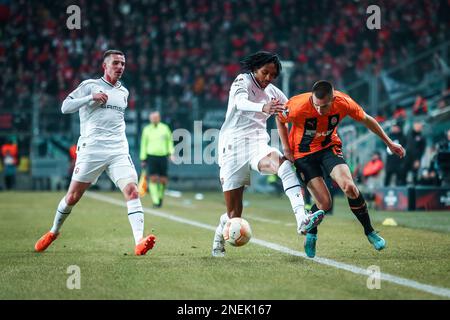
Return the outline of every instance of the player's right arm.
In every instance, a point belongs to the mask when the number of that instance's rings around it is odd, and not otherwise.
[[[63,114],[73,113],[92,102],[103,104],[107,102],[108,97],[105,93],[101,92],[93,92],[93,85],[89,81],[85,81],[80,84],[78,88],[71,92],[68,96],[63,102],[61,109]]]
[[[385,132],[379,123],[372,117],[363,111],[363,109],[354,100],[347,96],[345,100],[347,104],[347,112],[349,116],[365,125],[368,129],[377,135],[387,146],[392,152],[401,158],[403,158],[405,154],[405,149],[400,144],[393,142],[390,138]]]
[[[281,104],[279,100],[272,100],[266,103],[256,103],[249,100],[249,83],[247,79],[246,80],[242,74],[235,79],[230,90],[233,97],[234,94],[234,99],[236,108],[241,111],[262,112],[272,114],[283,111],[284,109],[283,105]]]
[[[400,144],[393,142],[380,125],[374,118],[367,114],[365,114],[365,116],[362,122],[367,128],[380,137],[383,142],[384,142],[391,151],[391,152],[395,154],[401,158],[403,158],[405,154],[405,152],[404,148]]]

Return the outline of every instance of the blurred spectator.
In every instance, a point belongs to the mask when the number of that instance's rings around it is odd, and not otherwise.
[[[445,134],[445,137],[441,139],[438,143],[438,150],[441,151],[450,151],[450,129],[448,129]]]
[[[18,148],[16,143],[14,143],[12,139],[8,139],[6,143],[1,146],[1,151],[2,161],[4,169],[5,186],[7,190],[12,190],[15,186],[16,172],[18,161]]]
[[[446,137],[438,143],[438,147],[435,164],[436,168],[438,172],[443,185],[448,186],[450,185],[450,128],[446,132]]]
[[[385,173],[384,186],[390,186],[392,177],[395,176],[395,185],[402,186],[406,184],[406,176],[405,159],[401,159],[395,155],[387,148],[386,167]],[[394,142],[406,147],[406,138],[400,125],[398,122],[394,122],[391,127],[389,136]],[[408,153],[408,150],[405,151]]]
[[[401,106],[397,106],[393,114],[393,118],[398,120],[399,121],[404,121],[406,118],[407,117],[406,110],[405,108]]]
[[[381,173],[384,166],[381,156],[380,152],[376,151],[372,156],[371,160],[363,167],[363,180],[370,190],[371,189],[377,188],[382,186]]]
[[[440,184],[440,180],[438,176],[438,174],[435,168],[423,168],[419,177],[418,184],[418,185],[437,186],[441,185]]]
[[[410,172],[412,175],[412,181],[414,185],[417,184],[418,174],[420,166],[421,159],[426,147],[426,143],[425,138],[422,133],[423,127],[423,122],[415,121],[411,130],[407,135],[406,148],[406,154],[405,158],[406,172],[407,176]]]
[[[428,110],[427,100],[420,95],[419,94],[416,98],[415,102],[412,109],[414,115],[422,115],[427,114]]]

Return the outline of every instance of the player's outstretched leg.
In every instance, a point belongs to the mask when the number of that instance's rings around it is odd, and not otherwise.
[[[229,218],[227,213],[224,213],[220,218],[219,224],[216,229],[214,236],[212,248],[212,256],[215,257],[224,257],[225,255],[225,241],[222,234],[223,230],[224,227]]]
[[[371,224],[370,218],[366,202],[361,192],[359,191],[359,196],[355,199],[348,198],[348,202],[351,210],[354,214],[363,227],[365,234],[370,242],[376,250],[380,250],[384,249],[386,245],[386,241],[376,232],[374,230]]]
[[[311,230],[315,229],[322,221],[324,217],[325,213],[323,210],[317,210],[317,211],[306,214],[306,218],[301,222],[300,227],[298,230],[300,234],[306,235],[307,233],[311,232]]]
[[[47,249],[54,240],[56,240],[60,233],[59,232],[64,222],[71,212],[73,206],[69,206],[66,202],[65,197],[62,198],[60,202],[56,211],[54,220],[53,225],[50,231],[46,233],[36,242],[35,247],[35,251],[41,252]]]
[[[280,166],[278,170],[277,174],[282,181],[284,190],[286,194],[290,201],[292,208],[294,212],[297,223],[297,232],[300,234],[304,234],[316,226],[322,221],[323,217],[323,211],[320,210],[311,214],[305,213],[304,202],[300,187],[300,183],[290,161],[284,161]]]
[[[156,237],[152,233],[144,238],[144,215],[142,206],[140,198],[136,198],[127,201],[127,207],[129,222],[131,226],[135,243],[135,255],[144,255],[155,246]],[[134,186],[129,187],[134,189]]]
[[[316,245],[318,238],[318,230],[317,226],[307,231],[307,233],[304,242],[304,248],[306,255],[310,258],[311,258],[315,257],[316,251]],[[316,204],[311,205],[311,209],[310,213],[319,211],[319,210]],[[326,215],[326,210],[325,213]]]
[[[317,232],[316,234],[312,233],[307,233],[304,242],[304,248],[306,255],[310,258],[314,258],[316,253],[316,248],[317,236]]]
[[[375,231],[373,231],[366,235],[369,241],[374,247],[376,250],[380,250],[384,249],[386,245],[386,241]]]

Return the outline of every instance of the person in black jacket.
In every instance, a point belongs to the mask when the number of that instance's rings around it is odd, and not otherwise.
[[[425,138],[422,133],[423,127],[423,123],[415,121],[411,130],[408,134],[406,144],[408,152],[407,151],[405,159],[406,165],[406,174],[412,171],[413,181],[414,185],[417,184],[418,176],[418,171],[419,173],[421,159],[425,151],[426,146],[426,142]]]
[[[406,184],[406,173],[405,160],[398,157],[391,152],[387,148],[387,153],[385,169],[385,176],[384,185],[389,186],[391,182],[393,176],[395,176],[395,185],[402,186]],[[390,132],[390,136],[393,141],[402,145],[406,145],[406,138],[403,132],[400,122],[394,122],[391,128]]]

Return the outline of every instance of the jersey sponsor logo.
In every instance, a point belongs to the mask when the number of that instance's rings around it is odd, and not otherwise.
[[[100,107],[104,109],[110,109],[118,111],[123,113],[125,112],[125,108],[119,107],[120,106],[108,105],[101,105]]]

